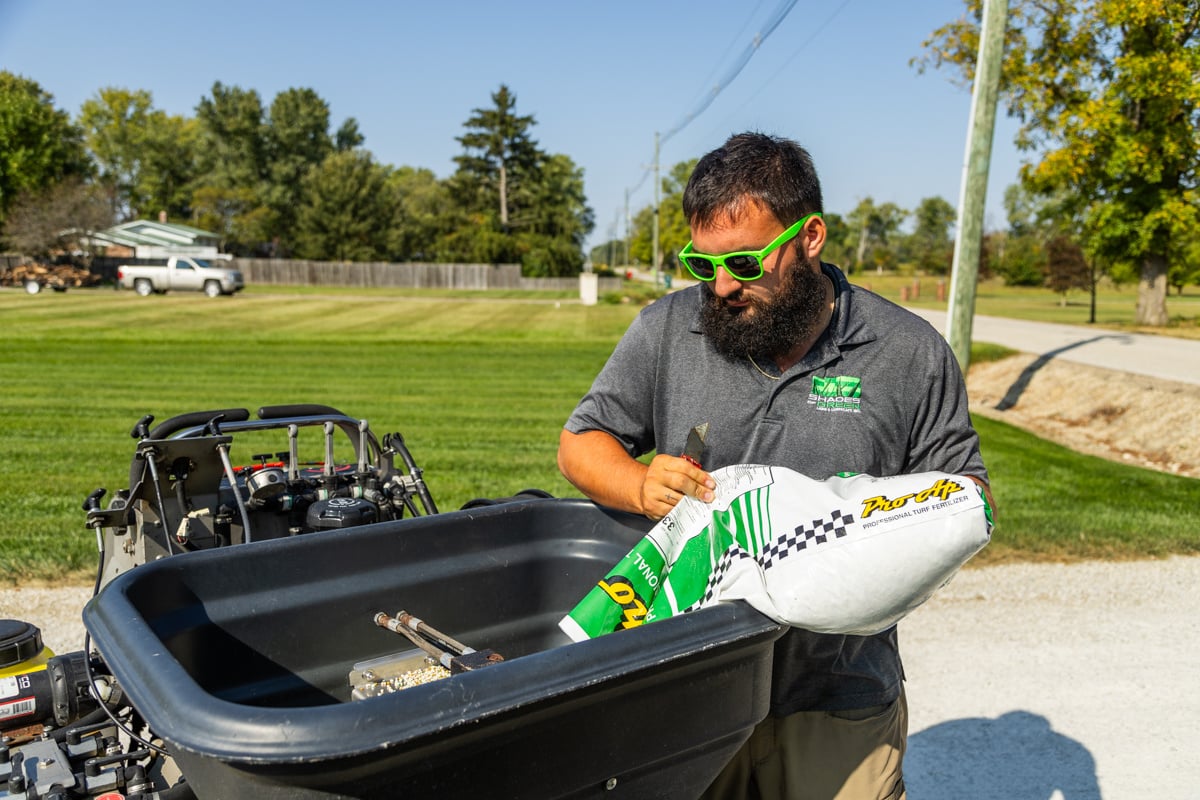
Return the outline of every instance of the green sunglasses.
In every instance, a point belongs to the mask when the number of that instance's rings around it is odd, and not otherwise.
[[[799,233],[807,222],[814,217],[822,217],[821,212],[814,212],[804,217],[788,228],[761,250],[736,252],[719,255],[710,255],[693,252],[691,240],[679,253],[679,257],[690,273],[699,280],[707,282],[715,280],[718,267],[724,267],[729,275],[740,281],[752,281],[761,278],[764,274],[763,260],[771,253]]]

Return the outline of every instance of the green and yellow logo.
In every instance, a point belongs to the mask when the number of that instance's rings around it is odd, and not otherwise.
[[[813,405],[820,411],[837,411],[859,413],[862,393],[861,378],[850,376],[812,376],[812,387],[808,399],[808,404]]]

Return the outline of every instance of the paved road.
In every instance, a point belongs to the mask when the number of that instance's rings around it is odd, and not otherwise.
[[[1111,331],[1101,328],[1017,320],[976,315],[972,327],[973,341],[998,344],[1025,352],[1087,365],[1187,383],[1200,385],[1200,340],[1188,340],[1171,337]],[[947,312],[912,308],[913,312],[928,320],[940,331],[945,332]]]

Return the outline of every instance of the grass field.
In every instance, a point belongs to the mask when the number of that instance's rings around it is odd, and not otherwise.
[[[975,310],[977,314],[1049,322],[1085,325],[1090,324],[1091,300],[1089,293],[1081,291],[1070,291],[1065,298],[1043,287],[1008,287],[997,279],[980,282],[977,288]],[[1171,325],[1166,329],[1138,327],[1133,324],[1136,306],[1137,285],[1114,286],[1105,281],[1097,292],[1095,325],[1106,328],[1200,339],[1200,287],[1187,286],[1183,295],[1171,293],[1166,301]],[[866,286],[896,302],[900,302],[902,289],[907,289],[908,297],[905,304],[926,308],[946,308],[946,300],[938,301],[938,278],[926,277],[919,279],[890,275],[862,274],[851,278],[852,282]],[[941,279],[943,295],[949,295],[950,279]]]
[[[637,311],[634,304],[583,307],[564,296],[340,291],[318,292],[254,289],[237,297],[213,299],[190,294],[143,298],[106,288],[29,296],[17,290],[0,291],[0,313],[8,337],[0,361],[0,582],[85,573],[95,567],[95,537],[83,527],[82,500],[96,487],[125,488],[134,444],[128,433],[143,414],[168,417],[195,410],[302,402],[323,403],[370,421],[375,432],[402,431],[441,509],[450,510],[473,498],[505,496],[535,486],[558,496],[577,496],[553,465],[559,429]],[[978,423],[1000,513],[996,539],[984,559],[1126,557],[1200,552],[1193,511],[1200,502],[1200,482],[1117,465],[1065,451],[1003,424],[980,419]]]

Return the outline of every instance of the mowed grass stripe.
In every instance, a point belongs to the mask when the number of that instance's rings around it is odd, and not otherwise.
[[[128,291],[92,290],[34,296],[0,291],[0,307],[11,342],[0,354],[0,581],[49,576],[94,567],[95,537],[84,528],[80,502],[95,487],[125,488],[134,445],[129,429],[146,412],[159,419],[196,410],[302,402],[326,403],[369,421],[377,433],[402,432],[442,509],[454,509],[473,498],[507,496],[526,488],[541,488],[559,496],[578,496],[554,468],[559,428],[636,313],[634,306],[583,306],[536,297],[489,302],[477,296],[445,298],[310,294],[209,299],[199,295],[137,297]],[[1194,509],[1200,505],[1200,482],[1107,462],[1068,451],[1001,423],[977,419],[1000,513],[995,539],[980,559],[1127,558],[1200,552]]]

